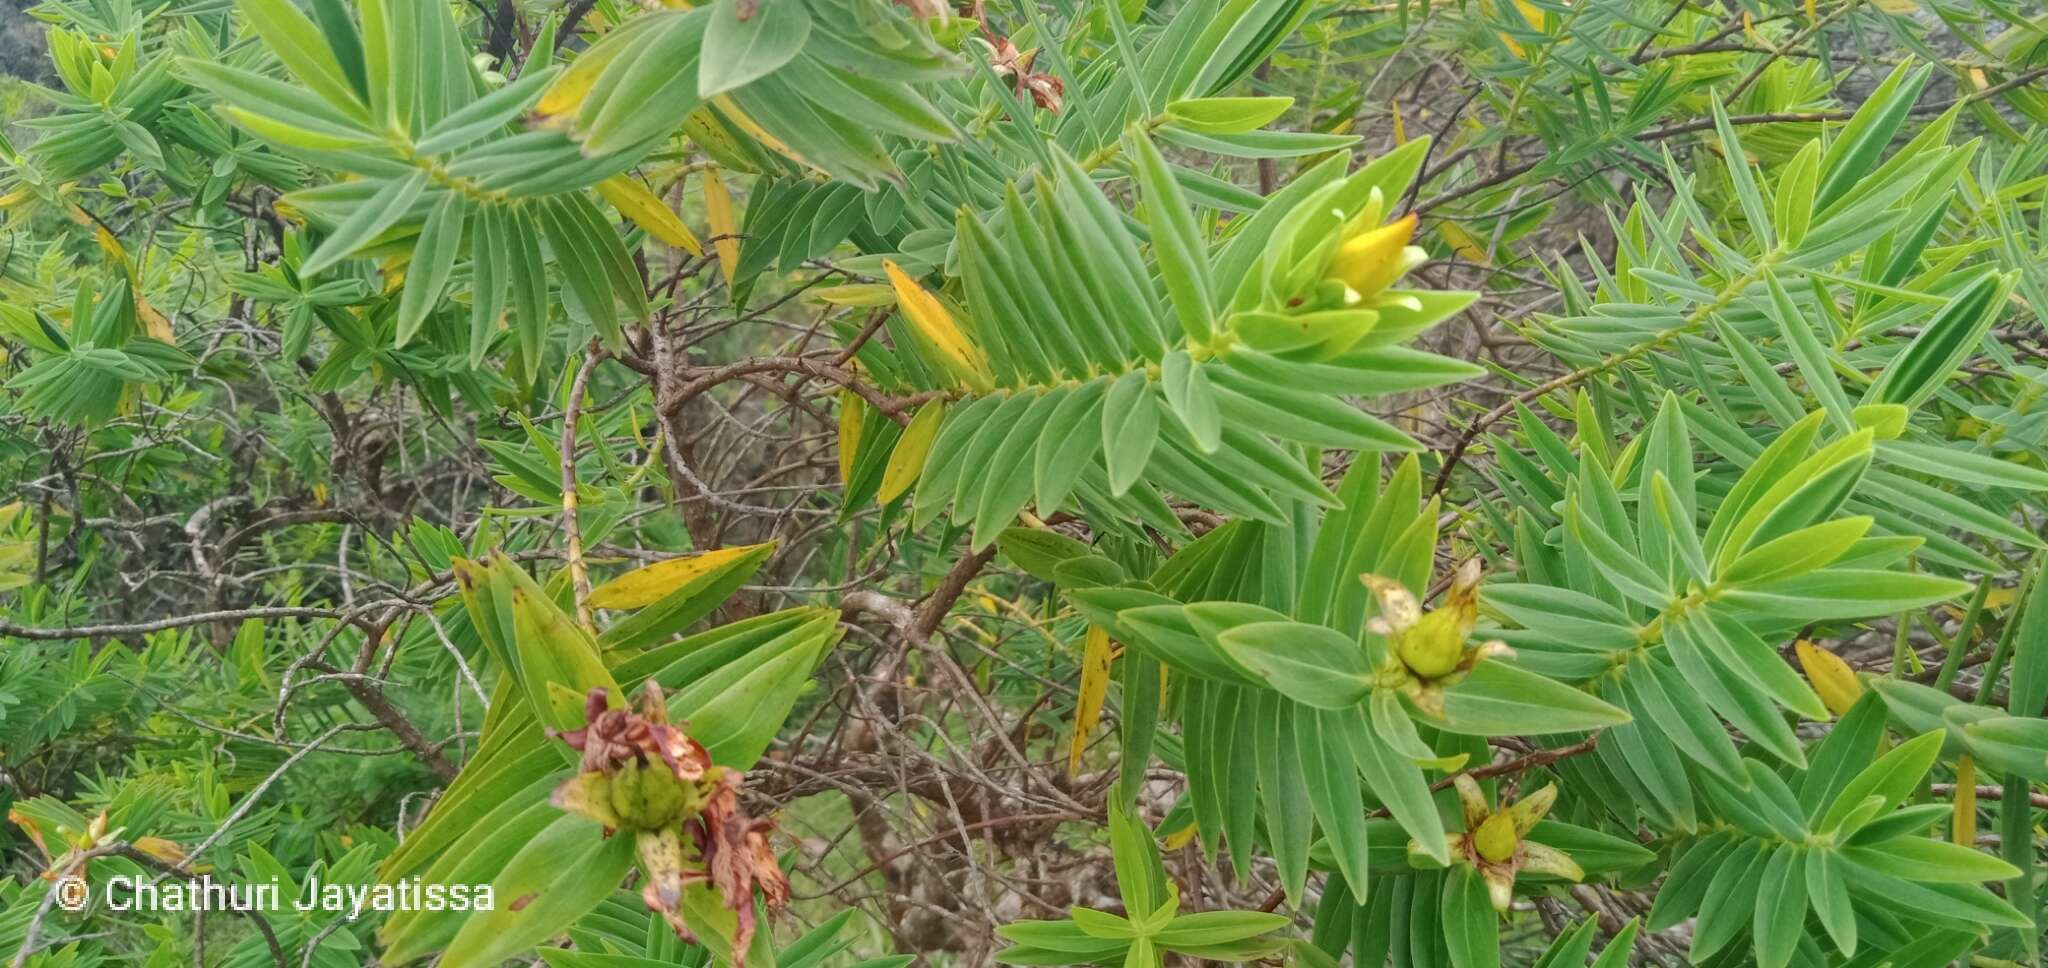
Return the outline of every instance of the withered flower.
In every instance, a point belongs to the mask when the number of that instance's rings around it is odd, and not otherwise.
[[[1576,882],[1582,879],[1585,871],[1563,851],[1526,840],[1526,834],[1545,816],[1557,798],[1554,783],[1497,811],[1491,808],[1477,782],[1462,772],[1453,779],[1461,801],[1465,831],[1444,834],[1451,859],[1472,866],[1481,876],[1488,889],[1490,900],[1497,911],[1506,912],[1511,901],[1515,879],[1520,872],[1549,875]],[[1420,843],[1410,841],[1410,855],[1423,854]]]
[[[603,688],[593,688],[586,698],[586,727],[554,734],[582,754],[579,766],[581,772],[608,771],[630,760],[645,765],[647,754],[658,755],[680,781],[694,781],[703,777],[711,764],[705,749],[669,722],[664,695],[656,682],[648,681],[642,691],[639,711],[609,708],[609,695]]]
[[[1481,565],[1475,557],[1462,566],[1439,608],[1424,614],[1414,596],[1397,580],[1369,574],[1360,576],[1363,583],[1374,592],[1380,612],[1368,622],[1368,630],[1387,638],[1389,660],[1378,672],[1388,685],[1398,689],[1422,711],[1435,717],[1443,714],[1443,690],[1463,679],[1480,660],[1490,656],[1512,654],[1508,646],[1495,639],[1469,646],[1466,642],[1477,622]]]
[[[757,887],[771,912],[787,904],[790,889],[768,842],[772,823],[747,817],[738,804],[744,774],[712,764],[706,749],[668,721],[666,703],[658,686],[649,681],[642,693],[638,710],[611,708],[608,690],[595,687],[587,696],[585,728],[554,733],[580,753],[579,772],[550,795],[553,806],[600,821],[608,835],[619,830],[632,834],[643,878],[642,899],[683,938],[693,938],[683,914],[683,895],[689,884],[705,882],[715,889],[738,920],[734,949],[745,951],[755,929],[754,891]]]
[[[1000,36],[989,39],[994,51],[991,66],[997,75],[1011,82],[1014,93],[1020,97],[1028,94],[1037,106],[1055,114],[1059,113],[1063,104],[1064,82],[1054,74],[1031,71],[1038,53],[1037,49],[1020,52],[1008,38]]]

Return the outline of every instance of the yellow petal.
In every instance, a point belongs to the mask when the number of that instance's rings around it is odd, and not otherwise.
[[[714,167],[705,169],[704,198],[707,216],[714,239],[713,243],[727,287],[732,287],[740,255],[739,228],[731,198],[724,185],[718,169]]]
[[[950,369],[973,389],[984,393],[993,388],[993,382],[979,350],[970,340],[944,305],[892,261],[884,260],[884,268],[895,290],[900,310],[916,332],[935,349]]]
[[[701,244],[673,210],[660,198],[630,175],[623,173],[596,183],[595,189],[621,214],[664,243],[700,256],[702,252]]]
[[[1109,684],[1112,653],[1108,632],[1091,624],[1085,636],[1080,679],[1073,731],[1069,747],[1068,774],[1070,778],[1076,775],[1084,749],[1099,721]]]
[[[1840,717],[1863,695],[1864,687],[1849,665],[1837,655],[1817,647],[1807,640],[1799,640],[1795,645],[1795,653],[1802,668],[1817,694],[1832,714]]]
[[[1550,783],[1531,794],[1524,796],[1511,806],[1509,812],[1514,816],[1515,828],[1518,834],[1525,834],[1537,824],[1548,812],[1556,800],[1557,788],[1555,783]]]
[[[1529,873],[1553,876],[1576,882],[1584,878],[1584,872],[1581,866],[1566,854],[1554,848],[1534,842],[1524,842],[1523,847],[1524,854],[1521,869]]]
[[[1461,638],[1469,634],[1476,624],[1478,616],[1478,589],[1482,578],[1483,566],[1481,559],[1475,556],[1466,560],[1460,567],[1446,593],[1443,603],[1438,610],[1448,612],[1456,619]]]
[[[842,488],[850,486],[851,479],[857,456],[866,410],[859,395],[850,390],[842,390],[839,395],[840,409],[838,419],[838,465]]]
[[[1514,880],[1513,875],[1500,868],[1495,867],[1484,870],[1482,874],[1492,905],[1498,913],[1506,914],[1511,904]]]
[[[1373,296],[1399,278],[1404,269],[1404,250],[1411,239],[1418,221],[1413,212],[1383,226],[1356,234],[1340,245],[1325,274],[1328,278],[1342,281],[1361,296]]]
[[[944,400],[931,400],[919,410],[898,440],[889,458],[877,496],[878,503],[887,504],[903,494],[917,481],[931,446],[943,419],[945,404]]]
[[[1379,608],[1379,616],[1396,634],[1410,627],[1421,618],[1420,606],[1414,596],[1398,581],[1376,575],[1366,574],[1360,576],[1361,580],[1375,595]]]
[[[1475,780],[1467,774],[1459,773],[1452,780],[1460,800],[1462,816],[1466,830],[1473,831],[1483,824],[1492,811],[1483,791]]]
[[[626,609],[649,605],[731,563],[772,544],[739,546],[661,561],[629,572],[593,590],[586,603],[593,608]]]

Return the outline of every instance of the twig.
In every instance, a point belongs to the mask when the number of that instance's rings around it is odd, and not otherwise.
[[[562,518],[567,552],[567,565],[571,578],[578,622],[588,631],[595,632],[594,616],[587,602],[591,592],[591,585],[584,559],[579,520],[576,470],[577,430],[582,405],[594,368],[609,355],[594,337],[587,348],[585,356],[574,377],[564,409],[560,464]]]

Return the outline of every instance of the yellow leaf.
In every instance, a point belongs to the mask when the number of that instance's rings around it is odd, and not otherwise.
[[[975,390],[985,392],[993,388],[993,380],[979,350],[970,340],[944,305],[892,261],[884,260],[884,268],[895,290],[899,307],[916,332],[937,351],[949,368]]]
[[[579,111],[599,78],[610,64],[629,44],[607,37],[609,43],[601,41],[589,48],[571,64],[567,71],[554,81],[535,106],[534,112],[544,117],[559,117]],[[592,10],[588,20],[597,20],[597,12]]]
[[[1953,814],[1951,828],[1952,843],[1975,849],[1977,813],[1976,804],[1976,787],[1977,771],[1972,756],[1965,754],[1960,756],[1957,763]]]
[[[1197,832],[1197,825],[1191,821],[1184,826],[1166,835],[1163,839],[1163,847],[1168,850],[1177,850],[1185,846],[1193,840]]]
[[[169,864],[177,864],[185,860],[185,853],[181,846],[174,842],[160,837],[144,836],[133,841],[132,846],[141,853]]]
[[[1390,110],[1392,122],[1392,130],[1394,142],[1396,146],[1404,145],[1408,140],[1405,128],[1405,122],[1397,100],[1390,100]]]
[[[1885,13],[1900,16],[1914,14],[1918,9],[1918,4],[1913,0],[1872,0],[1872,5]]]
[[[1490,265],[1484,246],[1472,235],[1454,222],[1446,221],[1439,225],[1439,232],[1458,254],[1469,262],[1479,265]]]
[[[738,141],[736,136],[713,108],[706,106],[692,112],[684,121],[683,130],[690,140],[721,168],[737,171],[755,171],[752,152]]]
[[[711,100],[723,116],[764,147],[806,167],[817,167],[785,143],[765,130],[725,94],[719,94]]]
[[[1068,777],[1075,776],[1089,738],[1099,722],[1109,684],[1112,653],[1108,632],[1091,624],[1085,636],[1079,688],[1068,758]]]
[[[676,214],[657,196],[629,174],[623,173],[596,183],[595,189],[623,215],[664,243],[700,256],[702,249],[700,242]]]
[[[728,548],[661,561],[629,572],[593,590],[586,601],[593,608],[626,609],[642,607],[654,603],[677,589],[761,548],[766,545],[749,545]]]
[[[95,225],[95,237],[99,246],[108,257],[125,269],[128,265],[128,257],[123,247],[104,226]]]
[[[1808,640],[1799,640],[1795,645],[1795,651],[1800,664],[1815,691],[1832,714],[1840,716],[1852,706],[1863,693],[1864,686],[1847,663],[1837,655],[1816,646]]]
[[[105,254],[124,271],[128,279],[130,291],[138,317],[142,321],[147,336],[166,342],[175,342],[175,337],[169,320],[147,302],[142,295],[139,271],[117,239],[103,226],[95,225],[96,241]]]
[[[887,504],[906,492],[917,480],[944,416],[945,401],[933,400],[924,405],[913,418],[900,437],[890,455],[877,496],[878,503]]]
[[[705,172],[704,197],[707,217],[713,237],[713,243],[726,284],[730,288],[733,283],[740,255],[739,228],[731,200],[717,168],[707,168]]]
[[[865,418],[865,407],[860,397],[851,390],[842,390],[839,395],[840,407],[838,422],[838,465],[842,488],[849,487],[861,437],[862,426]]]
[[[138,314],[144,324],[146,333],[151,337],[166,342],[175,342],[175,337],[169,320],[140,296],[138,291],[135,301]]]

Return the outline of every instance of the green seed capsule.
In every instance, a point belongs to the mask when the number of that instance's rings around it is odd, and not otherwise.
[[[1489,862],[1498,863],[1505,861],[1513,856],[1519,843],[1512,815],[1503,812],[1493,814],[1483,821],[1473,837],[1475,848],[1480,857]]]

